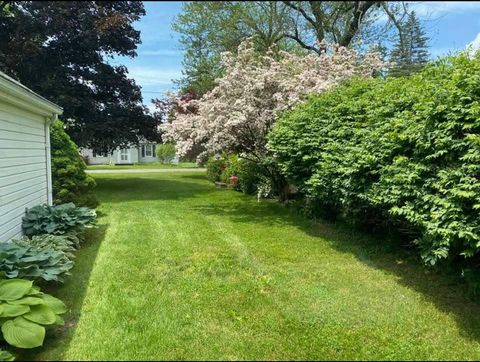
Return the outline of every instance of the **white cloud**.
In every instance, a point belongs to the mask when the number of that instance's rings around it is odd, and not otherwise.
[[[468,50],[469,54],[474,54],[478,51],[480,50],[480,33],[478,33],[474,40],[471,42],[467,44],[466,49]]]
[[[474,40],[468,44],[467,45],[468,48],[470,48],[470,47],[476,50],[480,49],[480,33],[478,33]]]
[[[166,85],[172,85],[172,79],[177,79],[181,77],[181,70],[177,69],[162,69],[145,67],[141,67],[129,66],[128,71],[130,76],[136,80],[139,84],[143,86]]]
[[[409,2],[410,9],[414,10],[418,15],[422,17],[431,16],[439,16],[444,15],[448,13],[460,13],[476,11],[480,11],[480,2],[458,1],[425,1],[423,2]]]

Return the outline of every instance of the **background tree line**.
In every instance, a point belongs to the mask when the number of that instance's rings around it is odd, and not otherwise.
[[[219,1],[215,2],[187,2],[173,24],[173,29],[181,34],[180,42],[185,52],[183,78],[177,81],[183,93],[192,92],[199,96],[214,88],[215,79],[223,74],[220,59],[221,53],[226,51],[235,52],[242,41],[251,37],[259,54],[264,53],[272,47],[298,53],[313,52],[319,54],[326,51],[325,42],[366,50],[370,45],[382,49],[386,57],[396,64],[393,75],[407,74],[418,69],[428,61],[428,39],[415,13],[409,10],[406,2],[372,1],[254,1],[249,2],[237,1]],[[394,44],[390,52],[385,46],[385,41]]]

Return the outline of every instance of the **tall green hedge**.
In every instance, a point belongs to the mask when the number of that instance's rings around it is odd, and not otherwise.
[[[416,75],[406,78],[358,80],[310,99],[306,103],[283,115],[270,136],[270,145],[282,170],[314,205],[334,210],[351,220],[376,219],[407,227],[418,236],[415,242],[422,248],[422,257],[427,264],[434,264],[441,259],[459,260],[479,260],[480,246],[480,54],[473,58],[461,54],[437,62]]]
[[[95,180],[85,172],[86,166],[78,151],[77,147],[64,130],[63,123],[59,121],[54,121],[50,128],[52,168],[53,196],[54,204],[61,204],[71,202],[78,206],[85,206],[93,208],[97,206],[98,202],[94,194],[94,189],[96,185]]]

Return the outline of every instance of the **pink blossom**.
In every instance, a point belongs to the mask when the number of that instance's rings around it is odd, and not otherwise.
[[[177,109],[174,113],[172,122],[162,126],[165,140],[174,141],[179,155],[184,155],[196,144],[202,143],[207,151],[202,156],[229,151],[259,155],[267,151],[266,136],[273,126],[280,112],[287,110],[303,100],[310,94],[321,93],[351,77],[371,77],[376,72],[387,66],[376,52],[368,52],[361,57],[356,51],[335,45],[323,45],[329,50],[320,56],[316,54],[301,55],[281,51],[275,57],[273,51],[261,56],[255,53],[251,40],[247,40],[239,46],[237,55],[227,52],[222,54],[222,63],[226,74],[216,81],[216,87],[198,100],[187,98],[178,101]],[[192,108],[196,112],[185,112]]]

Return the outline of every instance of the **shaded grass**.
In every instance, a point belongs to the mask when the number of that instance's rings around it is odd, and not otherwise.
[[[129,169],[168,169],[173,168],[171,169],[180,168],[198,168],[197,164],[194,162],[180,162],[177,164],[164,164],[157,162],[150,163],[138,163],[130,165],[120,165],[122,164],[114,165],[88,165],[86,169],[93,170],[108,170]]]
[[[42,286],[42,290],[59,298],[64,301],[68,309],[68,313],[64,316],[65,322],[64,326],[56,327],[53,329],[47,329],[47,335],[44,346],[30,350],[17,350],[13,353],[17,356],[17,360],[25,360],[38,359],[41,355],[43,360],[51,356],[56,356],[51,358],[60,359],[68,347],[71,340],[74,334],[77,323],[82,314],[83,301],[89,284],[90,274],[93,268],[99,248],[105,236],[107,225],[100,222],[98,228],[88,230],[86,237],[86,241],[76,253],[75,265],[71,272],[73,274],[68,277],[63,285],[46,285]]]
[[[272,201],[257,203],[255,199],[229,190],[217,189],[197,174],[163,174],[96,175],[102,217],[100,222],[108,227],[101,243],[92,243],[80,253],[73,276],[58,293],[72,309],[72,323],[35,358],[40,359],[94,360],[217,359],[480,359],[480,324],[479,305],[466,299],[462,290],[447,277],[426,272],[415,259],[391,246],[386,240],[363,235],[345,226],[323,222],[313,223]]]

